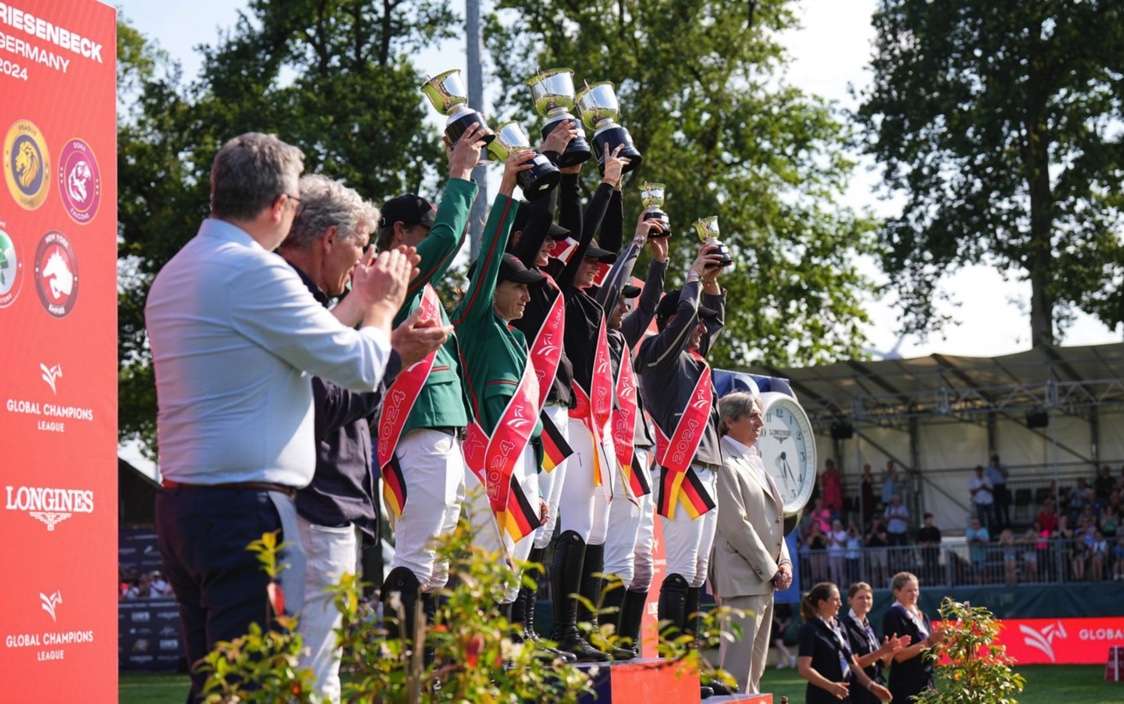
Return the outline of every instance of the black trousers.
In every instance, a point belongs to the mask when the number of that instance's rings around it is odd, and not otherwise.
[[[164,573],[175,592],[181,616],[182,638],[189,666],[193,668],[187,702],[200,702],[206,675],[194,672],[194,665],[211,650],[216,642],[246,635],[252,622],[264,625],[268,614],[267,577],[254,554],[245,549],[249,543],[272,531],[282,532],[280,518],[267,492],[244,489],[193,488],[163,489],[157,494],[155,516],[158,542],[164,564]]]

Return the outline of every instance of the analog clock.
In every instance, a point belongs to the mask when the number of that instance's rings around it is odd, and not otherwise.
[[[811,423],[802,408],[792,396],[778,392],[766,392],[761,394],[761,401],[764,413],[764,426],[757,443],[765,466],[772,476],[781,495],[784,514],[790,516],[799,513],[808,502],[812,494],[817,477],[816,445]]]

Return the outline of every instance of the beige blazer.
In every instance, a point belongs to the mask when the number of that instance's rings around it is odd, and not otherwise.
[[[717,531],[711,563],[714,585],[721,598],[772,594],[774,590],[771,580],[782,564],[791,563],[783,530],[783,504],[774,481],[768,474],[756,448],[749,448],[728,437],[722,437],[724,468],[718,471],[718,506]]]

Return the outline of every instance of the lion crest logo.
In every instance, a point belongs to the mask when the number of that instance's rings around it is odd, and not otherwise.
[[[12,196],[21,207],[27,210],[37,210],[47,198],[50,180],[49,172],[50,162],[46,141],[38,127],[29,120],[17,120],[7,131],[4,141],[3,160],[6,184]]]

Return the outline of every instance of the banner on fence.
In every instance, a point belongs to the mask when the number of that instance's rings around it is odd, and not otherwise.
[[[1001,643],[1006,646],[1008,654],[1020,665],[1043,664],[1091,664],[1104,665],[1111,646],[1124,646],[1124,618],[1118,617],[1094,618],[1024,619],[1002,619]]]

